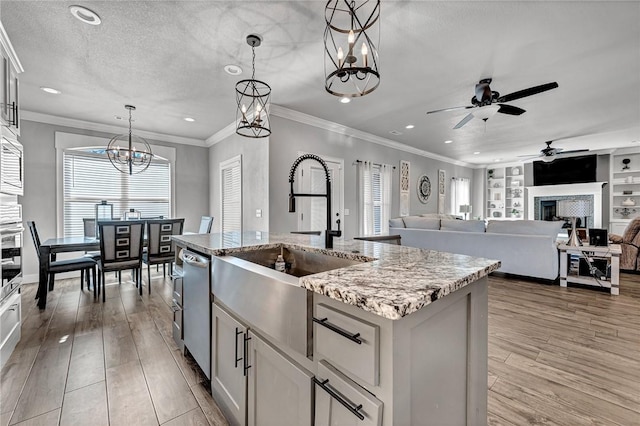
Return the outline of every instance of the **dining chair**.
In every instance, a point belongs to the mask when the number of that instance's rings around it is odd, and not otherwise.
[[[166,277],[166,272],[165,265],[168,263],[171,267],[175,258],[175,243],[172,239],[172,235],[181,235],[183,230],[184,222],[184,218],[178,219],[166,219],[146,220],[147,249],[143,255],[143,262],[147,264],[149,288],[149,294],[151,291],[151,286],[150,265],[163,264],[163,272]]]
[[[209,216],[203,216],[202,215],[199,229],[198,234],[207,234],[211,232],[213,221],[213,217]]]
[[[100,239],[100,258],[97,263],[99,272],[98,277],[98,293],[102,291],[103,303],[105,300],[105,272],[119,272],[125,270],[132,270],[132,277],[136,285],[139,289],[140,295],[142,295],[142,281],[141,277],[144,227],[144,221],[99,221],[98,224]]]
[[[46,271],[48,279],[47,286],[49,291],[53,290],[54,286],[55,278],[56,273],[79,271],[81,272],[81,290],[84,291],[84,274],[87,273],[87,289],[90,289],[89,277],[89,273],[91,273],[93,284],[94,298],[98,297],[96,281],[96,268],[97,264],[95,260],[84,256],[77,258],[53,261],[50,259],[46,259]],[[41,258],[41,244],[35,221],[28,221],[27,223],[33,240],[38,258]]]

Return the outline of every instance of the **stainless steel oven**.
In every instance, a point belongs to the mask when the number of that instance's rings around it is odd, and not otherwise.
[[[0,193],[16,195],[22,196],[24,192],[23,148],[21,144],[16,140],[11,140],[2,135],[1,141],[0,158]]]

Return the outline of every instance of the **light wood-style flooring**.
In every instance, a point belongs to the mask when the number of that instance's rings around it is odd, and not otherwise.
[[[171,285],[169,279],[153,278],[152,294],[139,297],[132,283],[107,285],[107,303],[94,302],[91,292],[81,292],[78,279],[60,280],[48,297],[47,309],[40,313],[33,299],[36,285],[23,285],[23,316],[22,339],[0,376],[0,425],[226,425],[225,420],[208,392],[206,379],[191,359],[185,358],[172,340]],[[640,425],[640,275],[622,274],[620,296],[612,296],[598,289],[571,287],[567,288],[501,276],[489,278],[489,372],[488,424],[493,425]]]

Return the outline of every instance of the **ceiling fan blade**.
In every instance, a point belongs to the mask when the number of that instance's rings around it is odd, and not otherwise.
[[[587,152],[590,150],[588,149],[580,149],[576,150],[562,151],[561,154],[568,154],[572,153]]]
[[[472,113],[469,113],[459,122],[452,128],[454,129],[458,129],[465,125],[468,122],[474,117]]]
[[[426,114],[430,114],[440,112],[444,112],[457,110],[474,108],[476,106],[460,106],[458,107],[454,107],[436,110],[427,112]]]
[[[533,95],[547,91],[558,87],[557,82],[549,83],[525,89],[508,94],[502,96],[497,99],[497,102],[509,102],[518,99]]]
[[[527,111],[525,110],[515,106],[504,104],[500,104],[500,107],[497,112],[512,115],[520,115]]]

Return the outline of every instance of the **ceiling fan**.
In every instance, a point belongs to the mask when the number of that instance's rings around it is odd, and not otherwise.
[[[518,157],[534,158],[538,157],[545,162],[551,162],[555,160],[559,154],[569,154],[573,153],[586,152],[590,150],[586,149],[583,149],[564,151],[563,148],[559,148],[551,147],[552,141],[545,142],[547,146],[540,151],[540,154],[536,155],[530,155],[520,156]]]
[[[510,115],[521,115],[525,110],[515,106],[504,104],[507,102],[544,92],[558,87],[557,81],[517,91],[506,95],[500,96],[499,92],[490,90],[491,77],[479,81],[475,86],[475,94],[471,99],[471,105],[455,107],[431,111],[426,114],[464,109],[479,108],[490,106],[493,104],[499,105],[483,111],[489,114],[477,114],[477,116],[486,122],[490,116],[497,112]],[[457,129],[462,127],[474,117],[474,113],[470,113],[452,128]]]

